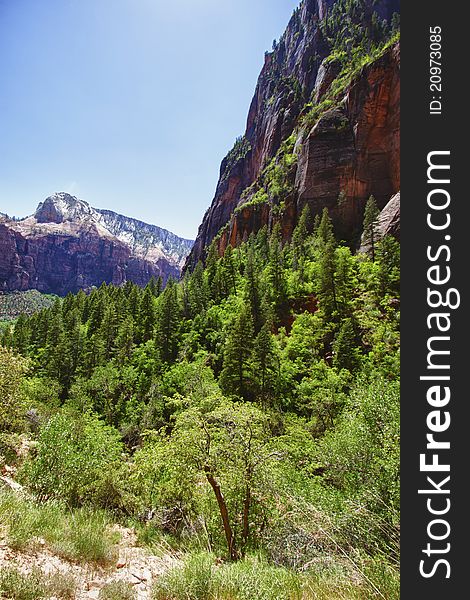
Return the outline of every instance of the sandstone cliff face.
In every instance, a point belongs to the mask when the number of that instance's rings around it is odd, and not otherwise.
[[[143,287],[152,277],[162,276],[165,282],[169,276],[179,278],[181,263],[190,248],[191,243],[163,230],[111,213],[114,230],[106,223],[111,218],[107,211],[97,211],[83,201],[64,193],[58,193],[40,204],[34,215],[20,221],[12,220],[5,216],[0,219],[0,291],[22,291],[30,289],[61,295],[99,285],[103,282],[119,285],[129,280]],[[163,232],[162,239],[158,238],[159,232]]]
[[[216,190],[214,200],[205,215],[192,250],[188,258],[187,264],[190,269],[204,256],[205,250],[217,233],[229,220],[240,199],[242,192],[256,180],[267,160],[273,157],[278,150],[282,141],[292,133],[305,100],[300,91],[303,87],[307,90],[313,89],[320,64],[328,53],[328,48],[316,23],[335,0],[306,0],[293,15],[284,35],[274,51],[265,55],[265,60],[249,110],[244,138],[248,149],[233,156],[229,154],[222,162],[219,181]]]
[[[318,214],[325,206],[329,208],[339,238],[351,239],[360,230],[365,202],[373,194],[379,207],[383,207],[400,188],[399,148],[400,140],[400,84],[399,73],[400,59],[399,44],[393,46],[380,58],[362,71],[347,90],[340,107],[327,112],[306,136],[305,142],[300,145],[296,179],[297,199],[297,209],[308,203],[313,214]],[[338,204],[339,193],[344,195],[343,200]]]
[[[332,109],[326,110],[310,130],[304,123],[306,102],[321,103],[338,76],[341,66],[329,56],[331,49],[320,27],[321,22],[332,8],[336,0],[304,0],[294,13],[282,38],[271,53],[267,53],[250,108],[244,140],[222,162],[219,181],[213,202],[205,215],[186,265],[191,270],[205,255],[208,246],[217,235],[219,251],[223,252],[227,244],[236,245],[262,226],[280,220],[284,236],[288,238],[304,205],[308,203],[314,215],[325,207],[329,208],[339,237],[358,242],[364,204],[372,193],[381,208],[399,189],[399,76],[400,55],[398,43],[354,77]],[[291,179],[293,192],[284,199],[283,210],[274,212],[268,204],[251,203],[246,190],[258,181],[265,167],[292,132],[296,137],[297,164],[287,176]],[[399,1],[383,0],[376,3],[365,3],[366,8],[377,13],[380,18],[388,20],[399,10]],[[340,192],[344,197],[339,206],[337,201]]]

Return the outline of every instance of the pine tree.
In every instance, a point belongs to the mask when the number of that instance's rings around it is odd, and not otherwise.
[[[162,289],[162,278],[160,275],[157,279],[153,276],[152,276],[149,281],[146,287],[147,289],[148,287],[150,291],[154,297],[158,297],[161,293]]]
[[[139,326],[138,335],[138,343],[146,342],[154,337],[156,318],[155,293],[149,284],[145,289],[142,296],[139,307],[138,322]]]
[[[88,330],[89,334],[93,334],[99,330],[102,324],[104,317],[106,306],[106,289],[101,286],[99,291],[97,290],[90,299],[91,305],[90,310],[90,314]]]
[[[331,321],[334,313],[338,311],[335,276],[336,266],[335,248],[336,244],[334,237],[332,223],[328,214],[328,210],[324,207],[321,220],[315,236],[316,251],[318,256],[319,268],[319,277],[318,294],[326,321]]]
[[[248,250],[245,274],[246,286],[246,293],[251,310],[251,312],[255,335],[259,332],[265,320],[265,317],[263,307],[263,302],[260,289],[259,272],[255,260],[255,253],[253,248],[251,246]]]
[[[249,396],[251,387],[252,375],[251,363],[254,332],[250,308],[244,304],[239,310],[235,318],[229,331],[225,345],[224,353],[223,368],[220,379],[222,387],[227,393],[239,396],[245,398]]]
[[[161,359],[165,362],[171,362],[175,360],[177,356],[179,342],[178,335],[180,316],[176,283],[171,279],[169,279],[165,289],[159,299],[159,304],[157,309],[156,332],[156,344],[160,351]]]
[[[207,307],[208,297],[209,296],[204,275],[204,267],[201,261],[199,261],[190,276],[188,284],[189,300],[191,315],[193,317],[204,312]]]
[[[376,256],[379,269],[378,278],[379,276],[379,288],[378,292],[379,298],[384,298],[388,293],[398,298],[400,289],[400,247],[398,242],[391,236],[387,235],[377,243],[376,252]]]
[[[256,236],[256,253],[263,265],[267,263],[269,258],[269,241],[268,228],[265,224],[258,232]]]
[[[275,375],[275,347],[268,323],[265,323],[262,327],[255,339],[254,344],[254,357],[255,371],[261,398],[265,402],[268,395],[274,391],[275,387],[274,383]]]
[[[30,335],[29,324],[27,318],[24,314],[20,314],[16,322],[13,337],[13,346],[20,354],[26,355],[29,343]]]
[[[364,213],[363,228],[363,241],[369,248],[372,260],[375,261],[375,256],[376,246],[379,239],[378,230],[378,217],[380,213],[375,200],[372,194],[367,201]]]
[[[217,301],[220,297],[220,292],[219,292],[217,279],[219,258],[218,249],[214,240],[209,247],[206,259],[206,264],[204,274],[209,298],[213,301]]]
[[[116,339],[117,358],[118,364],[123,365],[131,358],[134,345],[134,322],[131,316],[127,316],[122,322],[119,327]]]
[[[61,383],[66,394],[69,390],[78,368],[82,360],[84,341],[84,337],[82,332],[80,310],[74,305],[70,312],[64,319],[65,330],[64,333],[64,338],[61,342],[62,346],[60,350],[63,356],[62,367],[62,378]]]
[[[357,336],[353,319],[347,317],[343,322],[337,335],[333,343],[333,365],[339,369],[347,369],[352,372],[358,368],[360,361]]]
[[[226,295],[236,294],[237,288],[237,268],[235,263],[234,254],[232,246],[228,245],[225,251],[224,256],[222,262],[222,279],[224,283],[224,287],[226,291]]]
[[[287,284],[284,272],[284,261],[280,226],[278,222],[274,227],[269,242],[269,260],[267,272],[268,276],[269,291],[270,299],[276,315],[279,319],[283,316],[287,308],[288,303],[287,292]]]
[[[303,209],[300,217],[293,233],[292,240],[293,268],[299,271],[301,283],[304,281],[304,266],[307,253],[307,244],[311,213],[308,204],[306,204]]]
[[[136,323],[139,317],[140,304],[141,296],[142,292],[138,286],[134,284],[130,284],[129,288],[128,299],[128,311],[133,318]]]
[[[113,303],[109,303],[106,307],[101,325],[96,335],[103,341],[103,349],[104,353],[103,357],[103,361],[108,361],[112,356],[114,352],[114,348],[118,324],[116,310]]]

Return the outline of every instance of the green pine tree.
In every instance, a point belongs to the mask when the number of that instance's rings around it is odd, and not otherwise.
[[[380,212],[378,208],[374,197],[371,195],[367,201],[364,213],[363,228],[363,241],[368,247],[372,260],[375,261],[376,249],[377,242],[379,241],[378,226],[378,219]]]
[[[222,387],[226,393],[246,398],[250,396],[252,385],[252,353],[254,333],[251,312],[250,308],[245,304],[243,304],[235,317],[231,326],[226,340],[224,352],[223,367],[220,379]]]
[[[180,314],[176,283],[171,279],[169,279],[165,289],[159,298],[159,302],[157,310],[156,329],[156,344],[160,351],[161,359],[165,362],[171,362],[175,360],[177,356],[179,343],[179,332]]]

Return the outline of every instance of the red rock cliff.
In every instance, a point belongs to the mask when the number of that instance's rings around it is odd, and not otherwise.
[[[208,246],[217,235],[219,251],[223,252],[227,244],[235,245],[265,224],[280,220],[285,238],[290,236],[302,207],[308,202],[314,214],[320,212],[324,206],[329,207],[339,236],[350,240],[359,238],[363,207],[368,196],[373,194],[381,208],[399,189],[399,74],[400,56],[398,42],[354,77],[332,109],[324,111],[319,120],[308,130],[303,119],[306,103],[320,104],[341,70],[336,61],[327,58],[331,50],[319,24],[336,0],[305,0],[294,13],[282,38],[271,53],[267,53],[250,108],[245,135],[223,161],[214,199],[205,215],[186,265],[191,270],[205,255]],[[283,210],[273,212],[269,204],[250,203],[249,187],[256,184],[264,168],[277,153],[281,145],[294,132],[297,139],[296,146],[297,164],[288,175],[292,180],[293,191],[285,200]],[[381,18],[390,19],[400,4],[393,0],[382,0],[373,7]],[[345,197],[339,206],[337,201],[340,191]]]

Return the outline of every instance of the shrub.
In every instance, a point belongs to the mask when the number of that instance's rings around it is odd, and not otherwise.
[[[36,457],[24,465],[22,474],[29,486],[40,500],[58,499],[66,501],[72,507],[80,506],[88,502],[107,508],[111,496],[102,493],[103,488],[120,466],[121,455],[123,450],[117,430],[105,424],[94,415],[88,414],[71,416],[63,412],[53,416],[50,420],[40,431]]]
[[[69,518],[62,522],[62,535],[53,537],[52,549],[58,555],[66,559],[105,564],[110,562],[116,558],[114,543],[118,539],[108,530],[109,520],[106,514],[102,512],[97,512],[87,508],[83,508],[70,514]]]
[[[63,600],[72,600],[76,598],[77,582],[74,576],[68,573],[57,572],[50,575],[46,575],[40,570],[35,568],[29,573],[23,573],[15,567],[8,567],[0,571],[0,593],[2,598],[6,597],[12,600],[38,600],[52,597]]]

